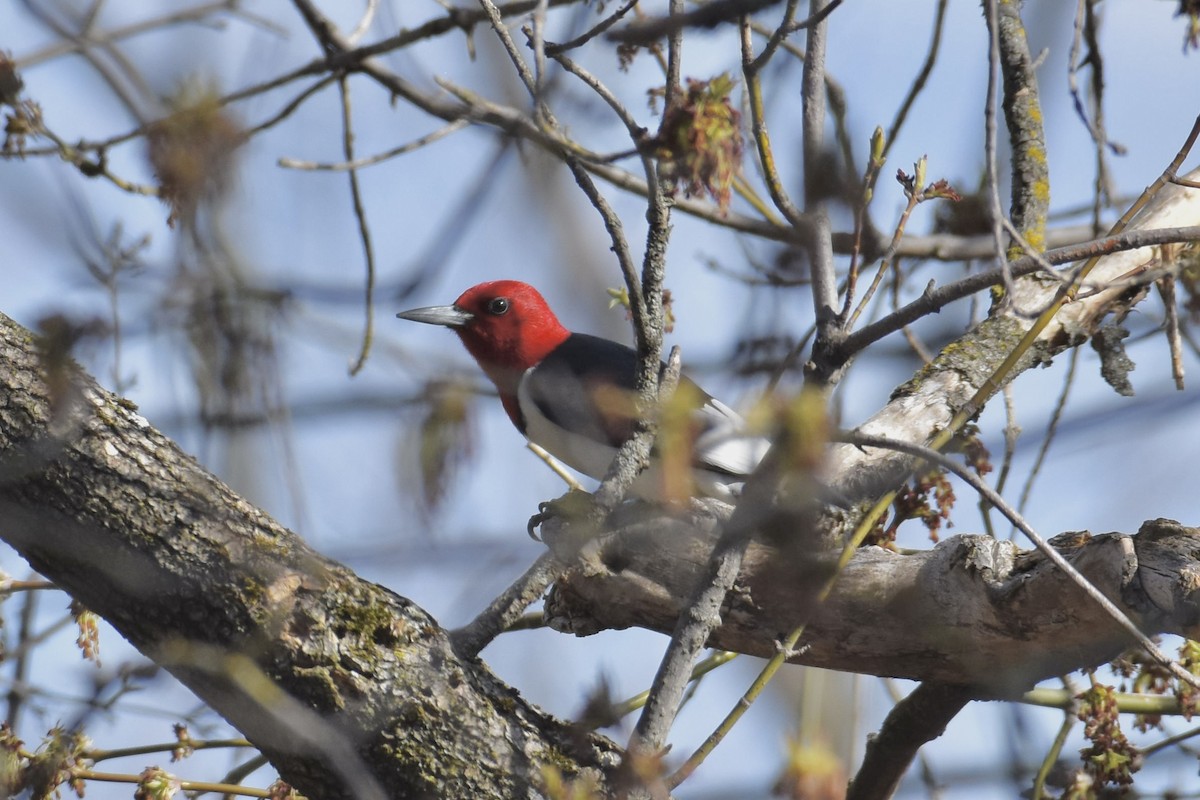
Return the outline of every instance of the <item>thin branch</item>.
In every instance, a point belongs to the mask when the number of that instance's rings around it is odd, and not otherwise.
[[[712,27],[748,16],[781,0],[714,0],[676,18],[671,16],[641,20],[608,35],[610,40],[632,45],[648,46],[677,28],[692,27]],[[834,10],[841,4],[842,0],[832,0],[822,10],[799,22],[791,23],[788,33],[817,26]]]
[[[557,44],[548,42],[545,45],[545,52],[547,56],[554,57],[569,50],[580,47],[606,31],[623,17],[638,4],[639,0],[628,0],[590,29],[579,36],[566,42]]]
[[[883,152],[884,161],[900,132],[916,100],[924,88],[938,57],[944,27],[945,15],[949,0],[940,0],[936,10],[932,36],[925,59],[887,131]]]
[[[356,169],[350,168],[348,172],[353,208],[363,249],[366,269],[364,292],[364,327],[359,354],[349,369],[350,376],[357,375],[364,365],[369,354],[373,337],[374,304],[373,299],[376,276],[375,260],[370,231],[362,198]],[[343,74],[338,80],[342,102],[343,152],[347,163],[354,163],[354,133],[348,78]]]
[[[378,4],[379,0],[367,0],[366,7],[363,14],[360,18],[354,29],[347,36],[347,40],[352,44],[357,44],[361,39],[369,31],[378,10]]]
[[[1058,731],[1037,772],[1033,783],[1031,800],[1045,800],[1045,785],[1052,769],[1057,763],[1068,736],[1078,721],[1075,715],[1068,710],[1063,716],[1063,720]]]
[[[669,109],[676,100],[681,88],[681,71],[683,26],[677,26],[670,33],[668,37],[668,52],[664,104],[664,109]],[[683,0],[670,0],[669,5],[668,19],[673,20],[683,16]],[[664,122],[668,119],[665,112],[662,118]]]
[[[1176,280],[1174,275],[1167,275],[1155,282],[1160,293],[1164,308],[1164,327],[1169,348],[1173,379],[1177,390],[1184,391],[1184,372],[1182,350],[1182,342],[1176,296]]]
[[[788,0],[783,17],[779,25],[771,32],[761,53],[755,58],[750,66],[755,74],[760,73],[770,61],[779,48],[785,41],[787,36],[792,32],[791,28],[800,0]],[[749,17],[743,17],[741,24],[744,28],[749,22]],[[745,53],[745,44],[742,49]]]
[[[1070,394],[1073,387],[1079,361],[1080,347],[1072,348],[1063,385],[1037,454],[1026,478],[1017,507],[1022,514],[1026,508],[1033,489],[1054,439],[1059,425],[1063,417]]]
[[[1000,45],[997,0],[985,0],[984,5],[989,37],[988,58],[988,78],[985,103],[985,180],[988,194],[990,223],[994,260],[1000,265],[1005,289],[1001,303],[1009,302],[1013,292],[1013,279],[1009,262],[1005,255],[1002,220],[1004,212],[1000,199],[997,148],[997,82],[999,78]]]
[[[460,119],[449,123],[428,134],[417,139],[376,155],[357,159],[351,162],[326,163],[281,157],[277,162],[278,166],[291,169],[320,171],[339,171],[354,170],[375,165],[391,159],[420,149],[468,126],[470,122]]]
[[[740,30],[742,67],[750,115],[752,137],[755,143],[763,178],[775,207],[779,210],[792,226],[798,227],[809,223],[790,198],[776,169],[773,152],[766,126],[762,89],[753,55],[751,29],[748,20],[743,20]]]
[[[949,303],[975,294],[983,289],[1004,283],[1005,271],[998,269],[976,274],[936,289],[931,282],[920,297],[906,305],[896,312],[850,333],[833,353],[834,359],[847,359],[876,341],[929,314],[937,311]],[[1043,271],[1042,260],[1055,265],[1153,245],[1174,242],[1192,241],[1200,238],[1200,225],[1180,228],[1129,231],[1080,244],[1047,251],[1041,258],[1023,257],[1009,263],[1008,271],[1015,278]]]
[[[502,13],[492,0],[478,0],[484,11],[496,35],[513,64],[520,79],[535,103],[539,102],[538,84],[528,65],[517,48],[503,21]],[[533,6],[536,10],[541,0]]]
[[[59,41],[15,59],[17,69],[25,69],[66,54],[78,52],[89,45],[102,46],[166,27],[183,23],[200,22],[223,11],[237,14],[241,0],[219,0],[175,11],[105,31],[91,31],[85,41],[64,37]]]
[[[841,332],[837,323],[838,291],[831,241],[831,227],[825,199],[817,193],[825,166],[824,128],[826,123],[824,81],[827,26],[818,22],[807,29],[806,56],[803,66],[801,93],[803,105],[802,125],[805,186],[805,211],[814,229],[809,245],[810,269],[817,334],[816,347],[830,346],[840,338]],[[823,19],[833,5],[823,0],[810,0],[810,19]],[[816,375],[817,380],[824,382],[830,375]]]
[[[500,634],[521,618],[526,608],[541,597],[544,592],[561,574],[566,566],[548,551],[540,556],[517,580],[489,604],[487,608],[467,625],[451,632],[451,640],[456,652],[464,659],[471,660]]]
[[[257,125],[244,131],[244,136],[248,139],[259,133],[272,127],[287,118],[293,113],[308,99],[313,96],[319,91],[337,80],[338,76],[334,74],[329,74],[307,87],[275,114]]]

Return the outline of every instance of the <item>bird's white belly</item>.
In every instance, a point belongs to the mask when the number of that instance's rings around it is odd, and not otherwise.
[[[617,448],[565,429],[548,419],[528,396],[522,387],[518,387],[518,401],[525,423],[525,437],[571,468],[598,480],[603,478],[618,452]],[[743,479],[701,469],[691,469],[695,494],[724,499],[731,499]],[[632,493],[644,499],[655,501],[663,501],[664,481],[659,464],[652,458],[650,464],[639,475],[630,487]]]

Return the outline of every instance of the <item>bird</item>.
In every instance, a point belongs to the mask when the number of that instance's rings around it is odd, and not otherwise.
[[[618,342],[566,329],[534,286],[515,280],[494,280],[475,285],[463,292],[452,305],[416,308],[396,314],[401,319],[451,328],[497,389],[503,408],[518,431],[560,461],[589,477],[602,480],[622,443],[632,436],[638,421],[636,385],[637,351]],[[684,412],[685,425],[672,425],[686,431],[690,454],[690,487],[686,494],[735,501],[743,483],[766,454],[770,442],[747,432],[742,417],[682,375],[669,410]],[[678,502],[679,470],[667,467],[663,423],[648,464],[629,488],[634,495],[653,502]]]

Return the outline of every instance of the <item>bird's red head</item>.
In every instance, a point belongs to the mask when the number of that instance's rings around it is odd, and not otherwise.
[[[539,292],[527,283],[511,280],[499,280],[479,284],[464,291],[452,306],[418,309],[400,314],[403,318],[451,327],[459,336],[464,345],[503,394],[514,394],[522,372],[539,363],[571,334],[557,319]]]

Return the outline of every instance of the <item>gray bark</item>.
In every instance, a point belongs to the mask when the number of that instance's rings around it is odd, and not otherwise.
[[[904,555],[876,547],[861,549],[848,564],[825,603],[817,604],[814,590],[833,569],[756,542],[746,551],[741,574],[722,611],[722,623],[708,641],[712,647],[767,657],[797,624],[808,623],[799,652],[789,661],[831,669],[979,687],[980,693],[1007,696],[1026,690],[1036,681],[1105,662],[1131,643],[1129,636],[1065,575],[1037,551],[1021,552],[1015,544],[980,535],[957,535],[929,550]],[[634,626],[669,632],[689,591],[704,569],[717,534],[715,519],[701,515],[672,519],[642,510],[640,518],[623,520],[620,529],[557,581],[546,606],[553,627],[581,635]],[[1062,554],[1147,633],[1176,633],[1193,639],[1200,635],[1200,531],[1166,519],[1146,522],[1137,535],[1068,533],[1051,540]]]
[[[285,780],[312,798],[463,798],[536,796],[534,784],[541,768],[551,765],[569,777],[587,772],[605,785],[620,753],[609,740],[582,732],[530,706],[477,661],[460,659],[436,621],[414,604],[328,560],[223,485],[137,414],[132,405],[98,388],[59,353],[39,353],[32,334],[0,314],[0,535],[38,570],[108,621],[142,652],[166,668],[260,747]]]

